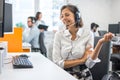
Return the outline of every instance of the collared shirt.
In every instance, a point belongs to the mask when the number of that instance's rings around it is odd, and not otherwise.
[[[23,42],[25,42],[30,43],[33,48],[39,48],[39,44],[38,41],[40,32],[38,28],[35,26],[32,27],[28,29],[27,27],[28,31],[26,29],[23,33]]]
[[[95,38],[95,36],[99,36],[98,31],[94,32],[91,30],[91,31],[94,36]]]
[[[60,31],[61,32],[56,32],[54,40],[53,51],[53,61],[58,65],[63,68],[64,68],[64,60],[68,60],[77,59],[82,57],[85,51],[85,50],[88,46],[92,46],[93,48],[94,41],[94,37],[90,30],[84,29],[85,28],[80,28],[77,33],[76,35],[77,35],[76,39],[75,40],[71,40],[72,35],[71,34],[68,30]],[[89,56],[88,58],[85,64],[86,64],[86,66],[90,68],[97,62],[99,62],[99,60],[98,59],[94,60],[92,60]]]

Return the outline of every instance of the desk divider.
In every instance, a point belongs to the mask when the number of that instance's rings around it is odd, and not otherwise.
[[[0,38],[0,41],[8,41],[8,52],[23,52],[24,50],[22,48],[22,28],[16,28],[15,26],[14,31],[14,32],[10,34],[4,34],[4,37],[2,38]]]

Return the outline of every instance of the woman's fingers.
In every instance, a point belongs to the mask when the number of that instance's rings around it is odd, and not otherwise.
[[[104,41],[107,42],[105,41],[110,41],[113,37],[114,35],[113,34],[109,32],[110,33],[105,34],[104,37]]]

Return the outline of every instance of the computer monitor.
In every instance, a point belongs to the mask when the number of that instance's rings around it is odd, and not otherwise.
[[[105,33],[106,35],[107,31],[105,30],[100,30],[98,31],[99,35],[100,36],[104,36]]]
[[[109,25],[108,29],[109,27],[108,31],[114,33],[115,35],[120,34],[120,25],[118,24],[109,24]]]
[[[12,4],[8,3],[5,3],[4,17],[4,33],[9,33],[13,32],[13,28],[12,19]]]
[[[0,0],[0,37],[3,37],[4,33],[4,6],[5,0]]]

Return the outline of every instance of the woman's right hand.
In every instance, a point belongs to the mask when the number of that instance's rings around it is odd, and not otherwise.
[[[109,33],[107,33],[103,36],[104,37],[100,39],[99,42],[103,43],[109,41],[113,38],[114,34],[113,35],[110,31]]]

